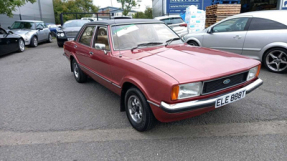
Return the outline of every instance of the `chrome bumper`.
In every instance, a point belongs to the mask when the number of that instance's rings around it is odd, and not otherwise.
[[[164,102],[161,102],[160,107],[161,108],[166,112],[169,113],[178,113],[193,110],[202,108],[215,106],[215,103],[218,98],[229,93],[225,93],[225,94],[218,96],[206,99],[192,101],[180,103],[174,104],[168,104]],[[263,84],[263,82],[259,77],[257,80],[250,84],[246,86],[235,91],[230,92],[230,93],[243,90],[244,89],[246,90],[246,94],[248,94]]]

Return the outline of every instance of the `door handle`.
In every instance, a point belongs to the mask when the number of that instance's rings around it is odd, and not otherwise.
[[[241,36],[237,35],[234,37],[232,38],[236,38],[241,39]]]
[[[74,48],[77,48],[77,45],[74,45]]]
[[[95,54],[94,53],[90,51],[89,54],[91,55]]]

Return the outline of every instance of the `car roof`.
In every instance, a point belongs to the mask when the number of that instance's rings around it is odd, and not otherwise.
[[[162,16],[156,17],[153,19],[162,20],[160,19],[173,18],[182,18],[178,15],[170,15],[168,16]]]
[[[31,20],[16,20],[16,22],[42,22],[44,21]]]
[[[133,24],[148,23],[162,23],[164,22],[152,19],[114,19],[110,20],[105,20],[95,21],[87,23],[85,24],[88,25],[94,24],[97,25],[110,25],[125,24]]]
[[[231,18],[233,18],[247,16],[261,18],[269,19],[272,20],[280,22],[286,25],[287,25],[287,18],[283,15],[286,15],[287,13],[287,11],[285,10],[267,10],[265,11],[258,11],[248,12],[240,14],[235,15],[230,17],[228,17],[228,19]]]

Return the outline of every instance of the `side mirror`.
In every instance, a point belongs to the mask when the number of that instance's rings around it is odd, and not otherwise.
[[[9,29],[11,29],[10,25],[8,28]]]
[[[8,34],[15,34],[11,31],[9,31]]]
[[[37,30],[43,30],[43,28],[42,27],[38,27]]]
[[[212,34],[213,28],[211,27],[207,29],[207,33],[209,34]]]
[[[95,49],[99,50],[103,50],[105,54],[107,54],[106,47],[106,45],[101,43],[95,43]]]

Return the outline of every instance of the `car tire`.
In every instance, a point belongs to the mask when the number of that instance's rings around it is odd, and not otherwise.
[[[87,81],[87,76],[80,68],[76,60],[74,58],[72,61],[72,67],[71,65],[73,73],[75,78],[78,83],[83,83]]]
[[[38,45],[38,40],[36,36],[33,36],[31,39],[30,46],[35,47],[39,46]]]
[[[59,42],[58,40],[57,45],[58,43],[58,47],[63,47],[63,42]]]
[[[18,51],[21,52],[23,52],[25,49],[25,43],[23,39],[21,37],[18,42],[18,47],[19,47]]]
[[[48,36],[48,40],[47,41],[48,43],[52,43],[52,37],[51,32]]]
[[[199,44],[195,41],[189,41],[186,43],[192,46],[199,46]]]
[[[155,126],[156,120],[147,101],[145,97],[140,90],[135,87],[130,87],[125,94],[125,109],[127,117],[130,123],[134,129],[141,132],[146,131]]]
[[[287,71],[287,50],[283,48],[272,48],[265,52],[264,56],[262,61],[265,67],[270,71],[276,73],[286,73]]]

